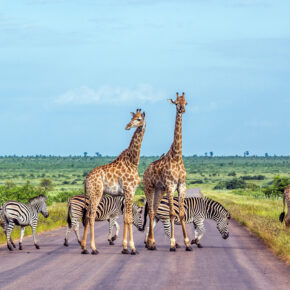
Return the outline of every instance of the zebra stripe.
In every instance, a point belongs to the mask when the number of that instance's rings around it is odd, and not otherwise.
[[[4,203],[1,210],[1,214],[4,224],[5,230],[4,230],[7,240],[7,246],[10,251],[14,250],[13,249],[13,243],[11,240],[11,233],[15,225],[21,226],[21,232],[19,245],[19,249],[22,250],[22,242],[24,234],[25,228],[26,226],[30,225],[32,229],[35,248],[39,249],[39,245],[37,244],[36,235],[36,231],[38,219],[38,212],[42,213],[44,217],[48,218],[48,213],[46,207],[46,196],[40,195],[29,200],[28,204],[21,203],[16,201],[9,201]]]
[[[96,221],[101,221],[108,220],[109,224],[109,229],[108,240],[110,245],[113,245],[118,236],[120,227],[116,220],[123,214],[125,203],[125,198],[122,196],[104,196],[101,200],[97,208],[96,213]],[[79,221],[82,217],[84,224],[84,220],[89,204],[89,198],[82,194],[72,197],[68,202],[68,209],[67,220],[68,224],[64,244],[66,246],[68,246],[68,237],[72,228],[75,233],[80,244],[80,240],[81,241],[79,233]],[[140,230],[142,230],[142,208],[133,203],[133,224]],[[114,226],[116,228],[116,232],[114,236],[112,236]]]
[[[228,224],[230,217],[230,215],[226,209],[219,203],[215,201],[208,198],[194,197],[184,198],[184,208],[185,212],[184,219],[186,224],[193,223],[194,229],[194,238],[191,243],[192,244],[196,243],[198,247],[202,247],[200,243],[201,238],[205,235],[204,219],[210,219],[214,220],[217,224],[217,228],[224,239],[226,239],[229,237]],[[158,223],[159,219],[163,224],[164,230],[169,239],[171,236],[171,229],[169,211],[169,203],[167,198],[163,198],[161,201],[155,217],[154,226]],[[178,225],[181,224],[179,216],[179,202],[178,197],[175,197],[173,202],[174,210],[176,215],[174,223]],[[143,229],[145,229],[147,212],[148,206],[146,202],[144,217]],[[148,231],[148,227],[147,230],[145,241],[147,239]],[[202,233],[198,236],[198,229]]]

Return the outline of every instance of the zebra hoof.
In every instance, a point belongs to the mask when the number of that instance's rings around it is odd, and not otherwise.
[[[176,248],[180,248],[180,246],[177,242],[176,244]]]
[[[100,253],[96,250],[92,250],[91,254],[94,255],[96,255]]]
[[[36,249],[40,249],[39,245],[35,244]]]
[[[82,251],[81,254],[89,254],[88,249],[87,251],[86,249]]]
[[[24,249],[22,248],[22,244],[19,244],[19,250],[20,250]]]
[[[10,250],[8,251],[13,251],[13,248],[9,245],[7,245],[7,248]]]
[[[170,247],[170,252],[175,252],[176,250],[176,248],[174,247]]]
[[[68,247],[68,241],[66,239],[64,242],[64,246]]]
[[[121,253],[124,254],[129,254],[129,253],[128,249],[123,249]]]
[[[203,248],[204,247],[200,244],[197,244],[198,249],[199,248]]]
[[[117,239],[117,237],[118,236],[114,235],[111,240],[113,241]]]
[[[192,251],[192,247],[190,246],[186,246],[186,251]]]
[[[114,242],[113,241],[109,241],[109,245],[114,245]]]
[[[13,248],[16,248],[16,246],[12,241],[12,244]]]
[[[132,250],[131,253],[131,255],[138,255],[140,253],[136,250]]]

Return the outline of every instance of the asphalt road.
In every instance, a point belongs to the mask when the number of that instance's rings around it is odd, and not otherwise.
[[[231,221],[229,239],[223,240],[212,222],[207,223],[207,232],[202,241],[204,248],[200,249],[194,247],[193,252],[186,252],[184,246],[175,252],[169,252],[169,241],[165,235],[159,223],[156,230],[157,251],[148,251],[143,244],[144,234],[134,229],[134,234],[136,246],[140,254],[135,256],[121,254],[121,239],[119,238],[114,246],[109,246],[107,241],[108,222],[96,223],[96,235],[97,248],[100,252],[98,256],[88,255],[82,255],[73,233],[71,235],[69,248],[63,246],[65,228],[38,235],[40,250],[34,248],[31,237],[25,238],[23,244],[24,250],[11,252],[5,247],[0,247],[0,289],[140,289],[257,289],[290,289],[290,268],[276,258],[263,244],[235,222]],[[181,227],[177,226],[176,233],[178,242],[182,245]],[[188,224],[189,232],[192,238],[193,232]]]

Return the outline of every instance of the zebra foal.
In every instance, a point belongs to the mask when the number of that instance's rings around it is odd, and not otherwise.
[[[228,226],[230,215],[228,211],[219,203],[215,201],[208,198],[194,197],[189,197],[184,199],[184,203],[185,215],[184,217],[185,223],[193,223],[194,229],[194,238],[191,242],[191,244],[196,244],[198,248],[202,248],[200,241],[205,234],[204,219],[211,219],[217,222],[217,228],[221,235],[223,239],[227,239],[229,236]],[[163,224],[164,230],[169,239],[171,236],[171,228],[169,210],[169,203],[167,198],[163,198],[157,211],[154,222],[154,228],[160,219]],[[174,223],[180,226],[179,213],[179,204],[178,199],[176,196],[174,199],[174,208],[176,216]],[[148,210],[148,206],[146,201],[144,214],[144,218],[143,229],[144,231],[146,224],[146,219]],[[148,227],[147,230],[145,241],[147,240],[148,232]],[[199,236],[198,231],[202,232]],[[179,247],[178,243],[176,247]]]
[[[41,247],[37,244],[36,235],[36,230],[38,219],[38,215],[39,211],[46,219],[49,215],[46,208],[46,196],[40,195],[31,199],[30,199],[28,204],[23,203],[15,201],[11,201],[5,202],[2,206],[1,213],[5,226],[5,233],[7,240],[7,246],[10,251],[13,251],[13,245],[11,242],[11,233],[15,225],[21,226],[21,232],[19,244],[19,250],[22,250],[22,242],[24,234],[25,228],[26,226],[30,225],[32,229],[33,235],[34,244],[37,250]]]
[[[114,245],[114,240],[116,240],[118,236],[120,227],[116,220],[122,215],[123,215],[125,203],[125,198],[122,196],[104,196],[101,200],[97,208],[96,215],[96,221],[101,221],[108,220],[109,224],[109,228],[108,241],[110,245]],[[67,221],[68,225],[67,228],[64,242],[64,246],[68,246],[68,236],[72,228],[75,233],[80,244],[81,240],[79,234],[79,221],[81,218],[84,224],[84,218],[85,218],[89,203],[89,198],[82,194],[72,197],[68,202],[68,208]],[[143,227],[142,216],[142,208],[133,203],[133,224],[141,231]],[[114,236],[112,235],[114,226],[116,228],[116,232]]]

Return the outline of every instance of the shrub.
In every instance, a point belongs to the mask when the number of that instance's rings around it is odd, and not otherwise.
[[[264,180],[265,178],[265,176],[263,175],[256,175],[252,176],[246,175],[245,176],[241,176],[242,179],[245,180]]]
[[[190,184],[202,184],[203,182],[203,180],[199,179],[197,180],[193,180],[188,183]]]
[[[228,176],[236,176],[236,172],[234,171],[232,171],[228,173]]]
[[[215,190],[222,189],[228,189],[228,190],[232,189],[247,188],[248,186],[248,184],[243,180],[239,178],[234,178],[228,181],[220,181],[214,188]]]
[[[278,197],[283,195],[284,190],[290,183],[290,178],[277,176],[273,179],[272,184],[267,187],[263,189],[264,194],[268,197]]]

